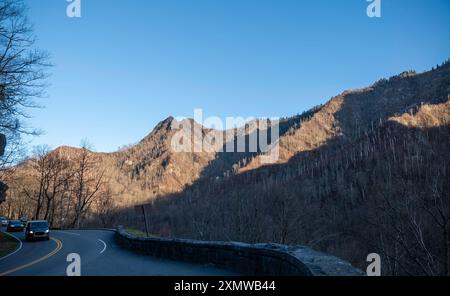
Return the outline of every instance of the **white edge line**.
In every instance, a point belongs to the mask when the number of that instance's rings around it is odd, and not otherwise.
[[[73,235],[77,236],[81,236],[81,234],[77,233],[69,232],[65,231],[55,230],[55,232],[60,233]]]
[[[104,247],[100,253],[101,254],[106,250],[107,246],[105,242],[103,240],[99,239],[97,240],[100,241],[104,246]]]
[[[15,239],[19,242],[19,247],[13,252],[7,255],[0,258],[0,262],[1,261],[15,254],[21,250],[23,245],[22,241],[18,238],[17,237],[6,232],[1,232]]]

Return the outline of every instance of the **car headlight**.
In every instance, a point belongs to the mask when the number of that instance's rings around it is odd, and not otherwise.
[[[45,230],[45,233],[49,233],[49,230]]]
[[[32,234],[33,234],[33,231],[30,230],[29,233]]]

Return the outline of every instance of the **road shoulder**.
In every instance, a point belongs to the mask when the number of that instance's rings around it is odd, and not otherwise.
[[[0,232],[0,260],[13,253],[20,247],[20,241],[15,238],[12,236],[4,232]]]

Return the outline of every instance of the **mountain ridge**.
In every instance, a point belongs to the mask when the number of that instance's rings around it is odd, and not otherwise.
[[[345,91],[333,97],[326,104],[310,109],[302,114],[281,119],[279,124],[280,134],[279,144],[280,150],[278,163],[286,163],[298,153],[312,151],[335,139],[350,141],[379,120],[384,120],[427,103],[435,104],[443,102],[450,91],[450,63],[446,62],[436,69],[418,74],[413,71],[406,71],[387,79],[381,79],[368,87]],[[200,179],[218,179],[253,170],[262,167],[261,157],[265,153],[245,152],[196,152],[176,153],[171,147],[171,139],[178,130],[173,126],[179,124],[172,115],[157,124],[152,131],[136,144],[116,151],[107,153],[90,151],[98,160],[98,169],[106,171],[119,205],[124,206],[129,204],[144,203],[158,197],[180,192]],[[235,139],[240,135],[248,138],[249,134],[258,130],[255,126],[221,131],[208,129],[190,118],[186,119],[191,125],[191,137],[194,137],[194,125],[202,131],[201,140],[208,133],[217,134],[221,132],[226,140]],[[62,146],[53,150],[68,156],[78,153],[80,148]]]

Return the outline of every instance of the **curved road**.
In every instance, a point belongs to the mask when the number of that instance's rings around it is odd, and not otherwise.
[[[67,267],[70,263],[66,261],[68,253],[78,253],[81,258],[81,276],[144,276],[148,275],[159,276],[225,275],[236,275],[232,272],[208,266],[173,261],[136,254],[122,248],[114,242],[114,232],[99,230],[69,230],[67,231],[51,231],[51,241],[26,242],[24,233],[10,233],[21,241],[21,247],[14,253],[6,257],[0,258],[0,276],[65,276]]]

